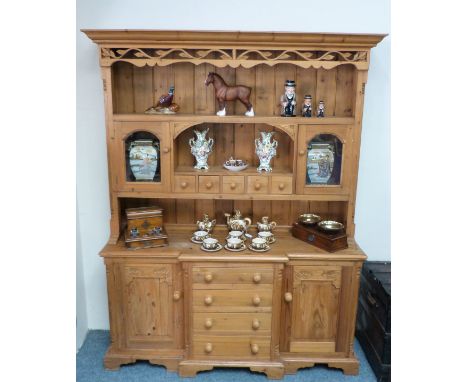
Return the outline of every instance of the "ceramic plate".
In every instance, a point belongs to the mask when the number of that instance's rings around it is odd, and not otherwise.
[[[244,246],[246,245],[244,244],[243,243],[239,249],[232,249],[227,246],[227,243],[224,247],[226,250],[234,252],[239,252],[244,250],[248,247]]]
[[[258,252],[265,252],[271,249],[270,248],[268,245],[264,248],[266,249],[257,249],[253,248],[250,244],[248,247],[251,251]]]
[[[196,240],[196,239],[197,238],[193,237],[189,240],[193,243],[198,244],[202,244],[203,242],[203,240],[201,241]]]
[[[221,244],[218,243],[216,248],[214,249],[206,249],[203,245],[200,247],[203,251],[210,252],[215,252],[221,250],[223,248]]]

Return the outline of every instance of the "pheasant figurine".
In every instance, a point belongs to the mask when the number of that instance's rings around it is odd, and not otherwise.
[[[171,85],[169,89],[169,93],[161,96],[157,104],[147,109],[144,113],[151,114],[175,114],[180,108],[178,104],[172,102],[174,97],[174,92],[175,88]]]

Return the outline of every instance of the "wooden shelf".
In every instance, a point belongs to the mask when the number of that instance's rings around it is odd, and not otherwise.
[[[160,122],[164,121],[175,122],[197,122],[194,124],[209,123],[218,123],[257,124],[261,123],[274,125],[277,124],[299,124],[322,125],[353,125],[356,120],[352,117],[330,117],[320,118],[290,117],[292,118],[277,116],[261,116],[249,117],[242,115],[232,115],[221,117],[214,115],[182,114],[166,115],[162,115],[138,113],[132,114],[113,114],[113,121],[130,122]]]
[[[175,175],[224,175],[228,176],[233,175],[238,175],[242,176],[247,175],[268,176],[281,175],[293,175],[292,171],[286,168],[274,168],[272,172],[268,173],[264,172],[261,173],[257,172],[257,166],[251,164],[247,169],[237,172],[230,171],[226,169],[222,166],[212,166],[207,170],[198,170],[190,166],[178,166],[175,170]]]

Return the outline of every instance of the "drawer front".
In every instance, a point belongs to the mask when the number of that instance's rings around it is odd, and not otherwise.
[[[215,193],[219,193],[220,187],[220,183],[219,176],[199,176],[198,181],[198,192]]]
[[[271,312],[272,300],[272,290],[216,290],[193,290],[193,312]]]
[[[207,312],[203,313],[194,313],[193,318],[193,331],[200,334],[207,334],[222,333],[234,335],[242,334],[257,335],[270,335],[271,331],[271,315],[267,313],[216,313]]]
[[[188,176],[176,175],[178,176],[174,176],[174,191],[177,192],[188,193],[192,193],[196,192],[196,176]]]
[[[273,176],[271,182],[271,191],[269,191],[273,194],[292,194],[292,177],[286,176]]]
[[[240,194],[244,193],[244,186],[245,182],[244,180],[244,176],[223,176],[222,187],[222,193]]]
[[[273,282],[273,268],[256,268],[252,267],[236,268],[197,267],[193,267],[192,273],[193,285],[193,289],[213,289],[214,284],[221,289],[232,289],[234,284],[236,285],[243,284],[254,287],[265,285],[271,285]]]
[[[269,178],[266,176],[248,176],[247,185],[247,192],[250,194],[267,194],[268,192],[268,184]]]
[[[270,337],[240,336],[199,336],[195,335],[192,348],[194,356],[210,358],[235,357],[240,358],[270,358]]]

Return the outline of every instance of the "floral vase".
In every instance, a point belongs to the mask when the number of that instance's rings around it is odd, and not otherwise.
[[[206,140],[206,135],[210,129],[208,129],[201,131],[194,130],[195,133],[198,140],[194,140],[192,137],[189,141],[189,144],[191,148],[191,153],[195,156],[196,162],[195,169],[208,169],[209,167],[207,161],[209,155],[212,151],[214,143],[213,137]]]
[[[257,169],[258,172],[261,172],[263,170],[267,172],[271,172],[272,170],[270,163],[271,159],[276,155],[276,150],[278,143],[276,140],[272,139],[274,132],[260,132],[261,136],[261,140],[257,138],[255,141],[256,149],[256,153],[259,159],[260,163],[259,167]]]

